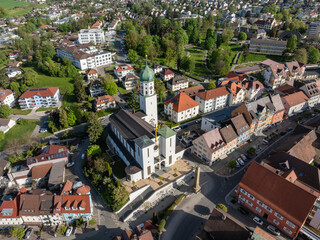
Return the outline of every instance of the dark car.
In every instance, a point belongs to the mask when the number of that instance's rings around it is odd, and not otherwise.
[[[242,207],[239,207],[238,209],[240,212],[241,213],[245,215],[249,215],[249,211]]]

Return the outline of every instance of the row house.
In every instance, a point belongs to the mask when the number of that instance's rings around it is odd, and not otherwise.
[[[285,116],[290,117],[305,110],[309,108],[309,103],[310,99],[307,96],[303,91],[297,91],[299,92],[295,92],[282,97],[282,101],[285,108]]]
[[[168,81],[174,78],[175,74],[169,69],[163,69],[160,75],[161,79],[164,81]]]
[[[15,96],[13,91],[9,89],[0,89],[0,105],[5,105],[3,104],[10,106],[8,107],[13,107],[15,104]]]
[[[218,128],[217,128],[205,133],[198,138],[194,140],[193,141],[192,153],[203,159],[208,163],[211,164],[226,153],[228,145],[225,143],[222,137]]]
[[[122,77],[122,83],[123,87],[127,90],[131,90],[136,88],[137,86],[138,80],[139,78],[133,73],[128,73],[126,76]]]
[[[179,91],[177,90],[188,88],[189,83],[187,79],[182,75],[178,75],[168,81],[167,82],[167,88],[172,91]]]
[[[245,93],[245,99],[248,101],[256,100],[256,99],[260,98],[264,89],[264,88],[263,84],[259,81],[254,81],[244,80],[242,84],[246,90]]]
[[[103,95],[105,96],[100,96],[95,100],[95,104],[94,104],[96,112],[97,111],[111,109],[117,108],[116,107],[116,102],[114,98],[112,96],[108,95]]]
[[[91,97],[93,97],[100,96],[105,94],[105,90],[103,85],[100,80],[95,80],[91,82],[88,87],[89,89],[89,90]]]
[[[308,217],[317,199],[317,197],[293,183],[295,176],[294,172],[291,172],[286,175],[281,176],[268,168],[263,166],[256,162],[252,162],[238,186],[237,193],[237,199],[240,204],[243,205],[263,220],[274,226],[291,238],[296,238]]]
[[[184,93],[180,93],[167,101],[164,102],[164,111],[166,115],[168,115],[169,119],[174,122],[176,123],[180,122],[196,117],[199,113],[199,106],[200,104]]]
[[[119,79],[123,78],[124,77],[129,74],[134,74],[134,68],[132,66],[125,64],[121,65],[115,66],[114,71],[115,76]]]
[[[219,87],[217,88],[200,92],[197,93],[195,99],[200,105],[199,109],[201,113],[205,113],[217,110],[223,108],[224,108],[232,104],[232,97],[227,87]]]
[[[231,118],[231,119],[227,121],[227,124],[231,124],[233,127],[237,135],[237,145],[239,146],[245,143],[249,138],[249,132],[250,128],[243,114],[239,114],[238,116],[235,116]]]
[[[60,96],[60,92],[58,87],[49,87],[47,88],[43,88],[29,89],[22,94],[19,98],[18,102],[21,109],[28,109],[44,107],[46,108],[53,107],[57,107],[59,102]]]

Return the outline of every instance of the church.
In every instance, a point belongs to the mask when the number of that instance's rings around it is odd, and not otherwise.
[[[140,89],[139,93],[140,107],[140,111],[133,113],[126,110],[122,110],[110,116],[110,123],[108,126],[108,132],[107,143],[111,150],[123,160],[127,166],[125,169],[128,181],[138,181],[149,177],[158,170],[168,167],[174,164],[177,160],[181,159],[185,149],[180,146],[176,141],[176,132],[168,127],[158,129],[158,119],[157,96],[154,84],[154,73],[147,63],[145,67],[140,73]]]

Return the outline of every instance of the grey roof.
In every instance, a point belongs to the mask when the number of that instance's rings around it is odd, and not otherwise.
[[[60,184],[64,182],[65,170],[65,164],[63,160],[62,162],[58,162],[56,163],[52,166],[48,182],[49,187],[50,185],[52,186]]]
[[[239,107],[241,105],[239,104],[235,105],[234,105],[227,108],[224,108],[215,112],[209,114],[202,117],[211,122],[213,122],[220,123],[229,119],[232,117],[232,111]]]
[[[145,148],[150,146],[154,144],[154,143],[151,139],[146,136],[142,136],[138,138],[133,141],[141,148]]]
[[[231,125],[226,125],[226,126],[220,129],[220,133],[222,137],[226,143],[232,142],[233,140],[237,138],[237,134],[236,133]]]
[[[285,41],[274,40],[266,39],[251,39],[250,42],[251,43],[261,44],[276,45],[286,46],[287,44],[287,42]]]
[[[275,112],[281,111],[285,109],[284,108],[281,98],[279,94],[278,94],[271,96],[271,100],[275,108]]]
[[[176,75],[173,79],[169,80],[169,83],[172,85],[174,85],[187,82],[189,81],[182,75]]]
[[[253,102],[247,103],[247,108],[252,118],[255,119],[259,113],[259,112],[263,111],[264,108],[267,107],[267,111],[274,111],[275,109],[274,105],[271,102],[269,96],[266,96],[266,97],[259,99]]]

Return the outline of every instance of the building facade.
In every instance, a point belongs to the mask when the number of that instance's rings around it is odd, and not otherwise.
[[[217,88],[197,93],[195,99],[200,105],[199,108],[200,112],[205,113],[217,110],[218,109],[224,108],[232,104],[232,97],[229,90],[225,87],[219,87]]]
[[[81,29],[78,34],[78,40],[80,44],[86,44],[91,42],[95,44],[96,45],[104,44],[106,42],[105,38],[105,34],[103,30],[101,29],[96,29],[92,28],[94,29]]]
[[[43,107],[48,107],[46,108],[53,107],[57,107],[59,102],[60,96],[59,88],[57,87],[47,87],[49,88],[29,89],[20,96],[18,102],[21,109],[29,109]]]
[[[0,105],[6,104],[7,105],[10,107],[13,107],[15,104],[15,97],[14,92],[9,89],[0,89]]]
[[[261,53],[277,55],[282,55],[286,48],[287,44],[287,42],[285,41],[271,40],[265,39],[251,39],[250,42],[249,52]]]

